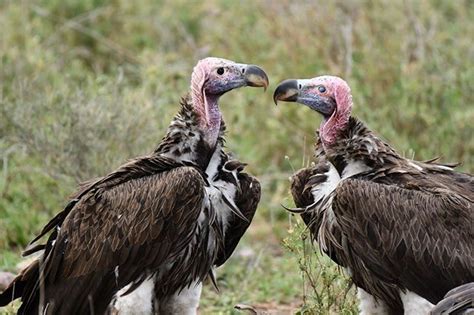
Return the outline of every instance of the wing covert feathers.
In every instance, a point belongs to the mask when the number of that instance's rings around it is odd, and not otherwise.
[[[432,303],[439,301],[448,290],[461,284],[474,280],[474,249],[470,240],[474,239],[474,231],[472,227],[474,216],[472,205],[468,200],[454,194],[431,194],[427,192],[401,188],[362,180],[348,179],[338,186],[335,192],[332,207],[343,234],[347,236],[348,248],[367,268],[381,279],[407,289],[427,298]]]

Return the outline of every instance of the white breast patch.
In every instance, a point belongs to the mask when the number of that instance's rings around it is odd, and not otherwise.
[[[328,196],[334,191],[341,180],[341,179],[338,172],[334,166],[330,163],[329,162],[330,167],[329,171],[324,174],[328,176],[328,179],[323,183],[314,187],[311,191],[314,198],[315,203],[316,202]]]

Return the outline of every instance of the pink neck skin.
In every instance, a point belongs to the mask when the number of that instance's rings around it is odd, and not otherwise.
[[[323,121],[320,126],[320,136],[324,147],[328,147],[334,144],[337,140],[339,132],[345,128],[349,120],[351,113],[353,103],[351,94],[350,89],[345,82],[341,80],[343,83],[338,82],[335,84],[333,84],[334,88],[334,95],[336,102],[336,108],[332,114],[329,119]]]
[[[199,124],[206,136],[206,140],[212,147],[216,144],[219,134],[222,117],[218,105],[218,101],[219,97],[214,95],[207,96],[204,87],[206,76],[206,65],[199,63],[194,69],[191,81],[191,96],[195,110],[199,117]]]

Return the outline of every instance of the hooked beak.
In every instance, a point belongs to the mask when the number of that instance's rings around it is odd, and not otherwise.
[[[242,69],[243,72],[247,86],[256,87],[263,87],[265,92],[267,88],[269,84],[269,82],[268,77],[264,70],[257,66],[253,65],[248,65]]]
[[[273,95],[273,99],[276,106],[278,101],[292,102],[296,102],[298,98],[299,92],[298,85],[298,81],[294,79],[289,79],[280,83],[275,90]]]
[[[337,106],[335,99],[330,96],[323,96],[314,91],[310,91],[315,86],[311,79],[291,79],[281,82],[277,87],[273,96],[276,105],[277,101],[294,102],[302,104],[323,115],[324,117],[329,118],[335,110]]]

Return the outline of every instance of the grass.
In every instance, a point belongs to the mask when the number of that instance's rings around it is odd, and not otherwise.
[[[239,248],[254,254],[234,257],[218,273],[220,295],[207,286],[203,294],[202,313],[232,314],[234,304],[243,303],[287,313],[353,313],[356,309],[352,290],[346,295],[346,282],[336,267],[309,245],[302,228],[281,209],[280,204],[290,205],[288,178],[292,172],[310,161],[313,135],[320,121],[319,116],[305,108],[290,104],[274,108],[270,93],[279,81],[292,77],[311,77],[322,74],[342,75],[351,85],[355,102],[354,113],[403,154],[421,160],[441,155],[443,161],[462,161],[461,171],[474,171],[474,76],[472,39],[468,34],[474,34],[474,6],[472,1],[421,0],[415,1],[248,1],[211,0],[206,2],[140,0],[132,2],[123,0],[22,0],[0,0],[0,152],[0,270],[14,270],[21,250],[47,220],[62,208],[78,182],[110,171],[131,157],[149,152],[156,146],[178,106],[178,99],[187,91],[191,69],[198,59],[210,55],[261,65],[270,76],[269,94],[255,89],[235,91],[223,97],[221,103],[228,128],[227,146],[249,165],[248,170],[261,179],[264,193],[255,221]]]

